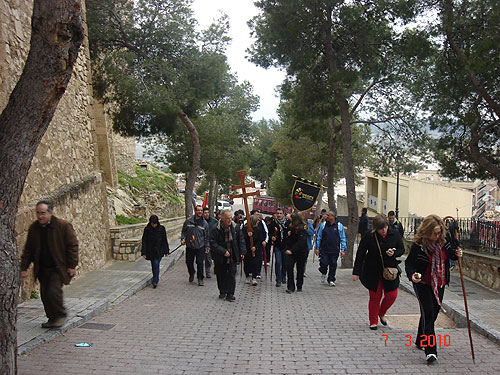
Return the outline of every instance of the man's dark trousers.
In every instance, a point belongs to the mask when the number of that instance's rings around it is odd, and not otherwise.
[[[197,270],[196,271],[198,280],[204,280],[204,267],[205,249],[203,248],[197,249],[193,249],[188,247],[186,250],[186,261],[188,272],[190,276],[195,274],[194,263],[196,257]]]
[[[67,313],[63,303],[63,290],[62,292],[63,283],[60,275],[56,268],[48,268],[40,267],[38,277],[40,284],[40,294],[47,318],[51,321],[66,317]]]
[[[319,267],[319,271],[324,275],[328,272],[328,276],[327,280],[328,282],[332,281],[335,282],[336,278],[337,260],[338,262],[339,252],[333,253],[320,252],[319,257],[320,266]]]
[[[235,280],[237,269],[237,264],[233,262],[228,264],[226,262],[217,265],[217,278],[219,289],[222,294],[226,293],[229,296],[233,296],[235,291],[235,284],[236,284]]]

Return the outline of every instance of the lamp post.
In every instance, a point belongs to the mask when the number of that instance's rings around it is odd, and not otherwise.
[[[399,167],[397,167],[397,176],[396,193],[396,199],[395,212],[395,216],[397,220],[399,217],[399,180]]]

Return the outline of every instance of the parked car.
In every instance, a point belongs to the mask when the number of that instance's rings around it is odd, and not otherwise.
[[[230,203],[226,201],[217,201],[217,206],[216,210],[220,211],[223,210],[230,210],[231,212],[232,207]]]

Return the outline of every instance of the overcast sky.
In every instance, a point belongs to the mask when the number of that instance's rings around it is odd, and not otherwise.
[[[258,10],[254,6],[252,0],[193,0],[193,10],[201,28],[208,26],[213,20],[218,18],[221,11],[225,12],[229,17],[231,29],[229,33],[232,41],[228,48],[227,53],[228,61],[233,73],[237,75],[239,82],[246,80],[250,82],[254,88],[254,93],[260,97],[260,106],[258,110],[251,115],[254,120],[267,119],[278,119],[277,112],[279,101],[275,90],[276,86],[280,84],[284,78],[285,74],[277,69],[271,68],[267,70],[256,66],[245,58],[246,54],[245,50],[252,44],[252,40],[250,36],[250,30],[247,25],[247,21],[257,14]]]

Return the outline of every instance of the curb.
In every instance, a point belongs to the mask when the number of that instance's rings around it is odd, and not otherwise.
[[[108,310],[127,299],[146,287],[151,284],[151,276],[148,275],[131,287],[127,289],[118,297],[113,300],[104,299],[100,300],[84,310],[79,312],[73,317],[69,319],[63,327],[56,329],[49,329],[33,339],[17,347],[17,355],[19,356],[24,354],[47,342],[52,340],[68,331],[81,325],[96,316]],[[160,277],[169,269],[184,255],[185,247],[175,252],[171,257],[167,257],[166,262],[167,263],[160,268]]]

